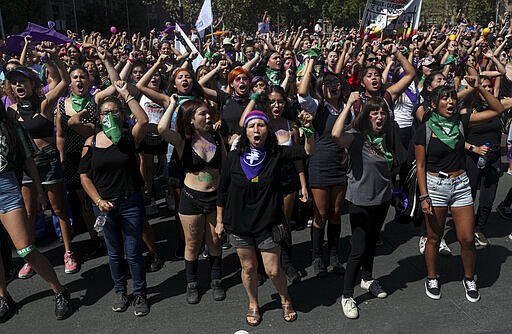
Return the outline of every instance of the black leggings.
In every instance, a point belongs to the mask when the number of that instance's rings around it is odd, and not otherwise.
[[[361,278],[365,280],[372,280],[373,265],[377,240],[381,229],[385,220],[389,208],[390,202],[389,201],[382,204],[373,206],[359,206],[349,202],[349,214],[352,233],[351,242],[351,250],[347,262],[346,270],[343,289],[343,296],[347,298],[353,296],[357,276],[361,267]]]
[[[498,169],[500,166],[500,162],[499,158],[490,159],[483,170],[477,167],[478,156],[474,155],[468,155],[466,158],[466,169],[470,182],[472,192],[473,200],[475,200],[478,187],[479,185],[480,193],[478,207],[475,218],[475,231],[480,232],[484,229],[486,225],[491,212],[496,193],[499,180],[499,174]]]

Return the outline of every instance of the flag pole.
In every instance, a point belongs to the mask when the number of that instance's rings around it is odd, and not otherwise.
[[[211,26],[210,25],[211,29],[211,33],[212,45],[213,47],[215,43],[214,42],[214,35],[213,22]]]

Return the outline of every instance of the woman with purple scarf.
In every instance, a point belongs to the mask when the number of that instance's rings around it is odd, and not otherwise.
[[[274,131],[269,131],[269,120],[264,112],[253,110],[245,116],[239,141],[235,150],[229,153],[222,167],[220,183],[218,188],[216,233],[220,236],[225,229],[230,237],[230,243],[236,248],[242,267],[242,280],[249,299],[249,306],[246,316],[247,323],[251,326],[257,326],[261,321],[258,300],[258,284],[256,248],[261,251],[264,266],[267,274],[272,281],[280,296],[284,320],[288,322],[296,320],[297,314],[288,295],[286,278],[279,264],[280,253],[279,240],[280,233],[274,233],[284,220],[283,205],[283,196],[280,190],[279,181],[281,164],[286,161],[302,160],[314,152],[314,142],[311,115],[303,111],[298,117],[306,137],[305,146],[279,146]]]

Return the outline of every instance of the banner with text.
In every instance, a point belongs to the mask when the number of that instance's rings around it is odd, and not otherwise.
[[[361,33],[373,35],[374,34],[380,34],[383,29],[385,34],[394,32],[392,30],[401,31],[407,26],[407,33],[408,35],[416,33],[420,18],[422,4],[422,0],[368,0],[366,6],[361,25],[362,30]]]

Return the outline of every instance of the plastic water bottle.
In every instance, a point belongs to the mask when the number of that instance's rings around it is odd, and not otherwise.
[[[481,169],[485,168],[487,161],[487,155],[481,156],[483,155],[480,155],[478,160],[477,165],[479,169]],[[490,143],[485,143],[486,148],[487,147],[490,147]]]
[[[100,213],[97,217],[95,223],[94,228],[96,232],[100,233],[103,231],[103,227],[105,224],[107,219],[108,213],[107,211],[100,211]]]

